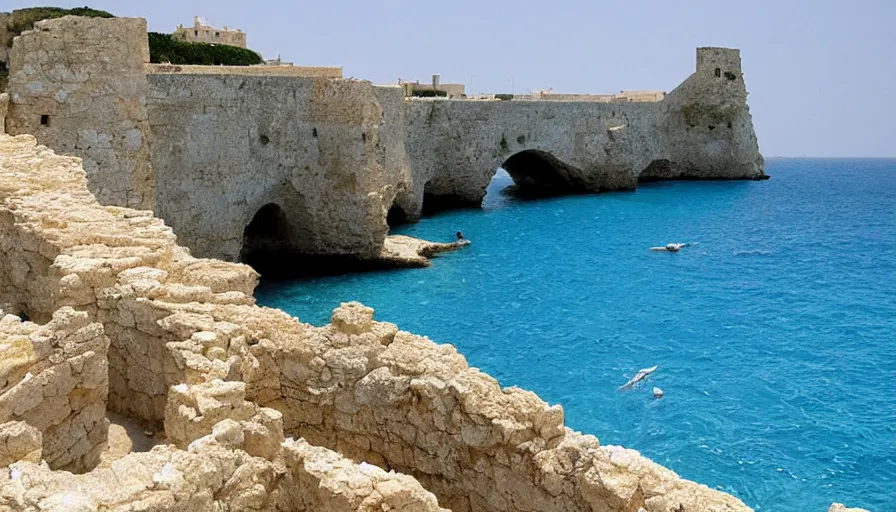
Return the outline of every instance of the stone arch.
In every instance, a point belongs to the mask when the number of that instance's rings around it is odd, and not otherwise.
[[[504,161],[500,167],[507,171],[513,180],[518,193],[535,196],[564,194],[587,191],[590,187],[585,173],[580,169],[562,161],[551,153],[543,150],[530,149],[515,153]]]

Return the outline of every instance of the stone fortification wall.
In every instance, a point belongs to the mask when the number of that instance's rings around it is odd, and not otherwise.
[[[290,77],[252,77],[221,75],[179,75],[149,74],[150,91],[149,106],[158,195],[157,213],[173,227],[182,241],[198,254],[234,261],[239,258],[245,229],[264,205],[274,204],[282,211],[284,222],[282,242],[292,251],[308,254],[347,254],[370,258],[380,251],[387,231],[386,213],[407,166],[397,146],[382,136],[384,113],[373,87],[368,82]]]
[[[595,102],[465,101],[411,101],[406,102],[409,110],[407,147],[415,186],[424,188],[427,195],[454,197],[458,202],[478,205],[484,196],[486,188],[498,167],[515,154],[525,151],[546,151],[563,162],[579,169],[581,185],[586,190],[634,189],[638,172],[647,167],[656,151],[657,143],[652,136],[654,124],[660,120],[660,114],[654,103],[608,104]]]
[[[111,477],[96,471],[84,477],[53,476],[26,462],[16,467],[34,477],[0,483],[16,492],[0,492],[4,499],[39,499],[47,493],[58,498],[74,488],[79,500],[124,495],[151,480],[173,507],[192,490],[197,510],[208,509],[216,499],[242,504],[243,509],[271,510],[278,481],[259,459],[292,461],[287,481],[301,481],[323,493],[336,483],[323,484],[318,456],[354,474],[385,474],[360,462],[409,473],[451,510],[543,511],[588,510],[667,512],[677,510],[747,511],[747,507],[732,497],[685,480],[627,449],[600,446],[596,438],[565,430],[560,406],[549,406],[529,391],[501,388],[494,379],[469,366],[454,349],[373,320],[373,311],[358,304],[347,304],[334,311],[332,324],[317,329],[279,311],[255,306],[249,296],[256,275],[245,266],[193,259],[175,245],[170,230],[157,220],[133,210],[100,206],[87,191],[77,159],[56,156],[29,137],[0,137],[0,240],[12,240],[6,259],[27,262],[28,283],[8,277],[2,299],[41,317],[61,305],[74,305],[102,323],[109,338],[110,406],[135,417],[165,425],[175,443],[188,449],[163,448],[129,456],[117,471],[134,475],[136,486],[111,488],[91,479]],[[280,430],[353,459],[351,463],[327,451],[289,455],[277,450]],[[414,496],[433,507],[408,479],[398,496]],[[371,490],[362,503],[384,497],[378,485],[357,487]],[[196,459],[198,451],[223,444],[223,451]],[[250,507],[237,500],[255,496],[261,505]],[[434,510],[412,502],[406,510]],[[39,253],[43,259],[25,260],[29,252]],[[211,438],[194,439],[212,427]],[[54,482],[31,488],[28,482]],[[0,268],[0,276],[19,269]],[[314,496],[309,489],[292,495]]]
[[[254,66],[212,66],[159,64],[151,63],[144,66],[146,74],[207,74],[222,75],[226,74],[256,76],[290,76],[318,78],[342,79],[343,75],[342,67],[287,66],[258,65]]]
[[[496,167],[504,165],[517,184],[541,187],[561,185],[562,191],[589,191],[633,189],[639,180],[662,179],[764,179],[763,164],[748,109],[738,50],[703,48],[698,50],[697,71],[661,101],[608,103],[589,101],[409,101],[407,148],[415,187],[424,187],[426,195],[447,196],[461,203],[479,204]]]
[[[514,94],[512,100],[515,101],[590,101],[607,103],[616,102],[653,102],[662,100],[665,94],[663,91],[624,91],[614,94],[586,94],[564,93],[540,92],[529,94]]]
[[[82,157],[85,169],[91,177],[89,185],[101,203],[152,209],[155,197],[150,159],[150,135],[145,102],[147,86],[143,65],[149,58],[145,19],[109,19],[68,16],[62,18],[37,22],[34,30],[24,32],[14,40],[11,56],[8,90],[12,99],[5,128],[9,134],[32,134],[42,143],[61,153]]]
[[[107,358],[108,341],[100,323],[89,323],[87,314],[67,307],[56,312],[48,324],[40,326],[0,312],[0,424],[6,424],[0,431],[7,440],[0,451],[0,458],[10,462],[29,458],[44,459],[50,468],[81,472],[91,469],[97,464],[107,439],[108,422],[105,416],[108,385]],[[43,457],[30,457],[34,451],[34,440]],[[16,426],[16,422],[23,422],[29,427]]]
[[[671,164],[656,166],[642,174],[642,179],[717,179],[721,177],[753,177],[761,174],[764,162],[759,150],[747,101],[747,92],[743,76],[739,50],[722,48],[698,48],[696,71],[660,103],[664,106],[661,131],[664,146]]]
[[[557,193],[633,189],[639,180],[694,178],[699,179],[764,178],[736,50],[699,49],[697,71],[663,101],[612,103],[589,101],[400,101],[401,87],[374,87],[366,82],[297,76],[267,76],[278,73],[341,76],[340,68],[174,66],[148,65],[144,20],[68,17],[44,22],[18,38],[13,49],[10,106],[5,125],[9,134],[30,133],[58,152],[83,157],[91,189],[101,203],[155,210],[197,255],[235,261],[254,253],[348,256],[354,259],[374,259],[381,252],[388,229],[386,213],[395,211],[397,220],[418,220],[426,206],[478,205],[497,167],[504,166],[520,186]],[[247,242],[247,230],[256,218],[264,236]]]

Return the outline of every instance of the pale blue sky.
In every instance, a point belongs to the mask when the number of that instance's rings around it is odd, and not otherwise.
[[[343,65],[345,76],[368,79],[378,83],[394,83],[398,77],[428,81],[433,73],[440,73],[443,82],[465,82],[470,92],[507,92],[552,87],[555,92],[614,92],[623,89],[672,89],[693,71],[696,46],[727,46],[741,49],[751,108],[762,154],[770,156],[896,156],[896,0],[831,1],[827,0],[618,0],[611,2],[576,0],[542,0],[366,1],[348,0],[296,1],[252,0],[101,0],[53,1],[3,0],[2,10],[37,5],[80,6],[86,3],[121,16],[144,16],[152,31],[171,32],[178,23],[191,24],[194,15],[206,16],[212,25],[238,27],[247,32],[249,46],[269,58],[279,55],[300,65]]]

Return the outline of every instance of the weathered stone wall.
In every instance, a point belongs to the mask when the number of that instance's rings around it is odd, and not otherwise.
[[[274,66],[266,65],[244,66],[218,66],[158,64],[157,63],[146,64],[144,68],[147,74],[195,74],[269,76],[290,76],[318,78],[342,79],[343,75],[342,67],[292,66]]]
[[[52,320],[44,326],[22,321],[17,316],[0,314],[0,423],[23,421],[41,433],[42,457],[50,468],[81,472],[91,469],[98,463],[107,440],[108,422],[105,416],[108,387],[107,356],[108,341],[100,323],[89,323],[88,314],[64,307],[55,313]],[[22,442],[35,437],[16,427],[18,434],[11,437],[13,444],[6,443],[6,458],[18,459],[13,455],[28,455],[29,446],[22,447]]]
[[[69,17],[47,21],[16,39],[10,86],[12,102],[6,123],[9,134],[30,133],[58,152],[83,157],[91,189],[102,203],[153,209],[197,255],[237,261],[245,249],[374,259],[382,250],[390,208],[409,222],[420,218],[424,204],[478,205],[497,167],[504,165],[518,184],[537,189],[553,182],[564,192],[634,189],[638,180],[694,178],[704,179],[765,177],[747,105],[738,51],[712,48],[699,49],[697,72],[661,102],[615,102],[401,100],[401,87],[374,87],[366,82],[320,78],[341,75],[341,68],[175,66],[149,65],[144,20]],[[245,243],[244,231],[266,205],[278,211],[264,247]],[[267,76],[286,73],[318,76]]]
[[[565,167],[562,172],[574,191],[634,189],[639,179],[763,179],[763,163],[749,113],[738,50],[702,47],[698,52],[697,71],[662,101],[642,102],[473,101],[409,100],[407,147],[414,187],[422,187],[427,195],[445,196],[459,203],[479,204],[496,169],[517,153],[536,151],[549,155]],[[517,183],[546,181],[528,170],[518,173],[508,168]]]
[[[12,511],[40,510],[48,512],[99,511],[145,512],[169,510],[181,510],[194,512],[241,511],[318,512],[373,512],[387,510],[399,512],[448,512],[439,507],[436,498],[411,477],[384,471],[374,466],[357,464],[329,450],[311,446],[303,440],[272,439],[276,450],[268,457],[254,453],[248,443],[254,426],[251,422],[241,425],[231,420],[224,420],[185,450],[170,445],[157,447],[150,452],[130,454],[112,463],[111,467],[98,469],[83,475],[52,471],[31,461],[23,460],[12,465],[9,471],[0,472],[0,509]],[[0,440],[6,428],[4,424],[0,429]]]
[[[24,315],[38,322],[48,322],[56,310],[67,305],[88,313],[91,318],[102,323],[111,342],[109,350],[109,407],[117,412],[151,422],[162,422],[168,386],[185,382],[184,369],[175,366],[164,343],[185,339],[167,331],[158,323],[185,302],[201,301],[208,304],[251,304],[257,274],[246,266],[192,258],[176,241],[171,229],[147,212],[114,207],[101,207],[85,187],[86,177],[78,158],[57,156],[28,136],[14,137],[0,136],[0,278],[0,302],[7,311]]]
[[[239,258],[245,228],[261,208],[273,202],[283,211],[286,224],[283,240],[290,250],[306,254],[347,254],[368,258],[378,254],[387,231],[386,213],[407,166],[399,150],[381,136],[384,114],[373,87],[368,82],[290,77],[258,77],[219,75],[148,75],[151,88],[149,107],[153,136],[153,162],[156,173],[158,196],[157,212],[196,254],[234,261]]]
[[[12,100],[5,128],[9,134],[30,134],[59,153],[82,157],[90,179],[88,184],[101,203],[147,209],[153,209],[155,194],[150,158],[150,133],[145,102],[147,87],[143,66],[149,59],[145,19],[109,19],[68,16],[62,18],[37,22],[34,30],[24,32],[14,40],[10,61],[9,92]]]
[[[665,153],[656,157],[670,160],[671,165],[656,167],[642,174],[642,179],[717,179],[721,177],[746,178],[759,176],[764,167],[747,102],[747,93],[743,77],[739,50],[720,48],[697,48],[697,70],[659,104],[664,106],[661,131]]]
[[[542,511],[589,510],[668,512],[678,507],[689,510],[749,511],[735,498],[685,480],[629,450],[600,446],[596,438],[565,430],[560,406],[548,406],[531,392],[501,388],[494,379],[470,367],[455,349],[372,320],[373,311],[356,303],[335,310],[331,324],[320,329],[306,325],[280,311],[255,306],[248,295],[257,276],[245,266],[194,259],[176,245],[168,227],[139,211],[98,205],[85,188],[85,176],[76,159],[56,156],[29,137],[0,136],[0,240],[12,242],[5,259],[22,260],[30,250],[42,255],[33,265],[0,269],[0,275],[27,267],[28,283],[8,278],[1,299],[40,317],[62,305],[75,305],[103,324],[110,339],[110,407],[132,416],[167,426],[175,443],[188,446],[187,452],[167,448],[128,457],[138,485],[153,481],[162,486],[182,482],[194,491],[190,507],[207,510],[213,500],[230,500],[246,509],[263,509],[238,500],[253,495],[264,504],[274,479],[264,462],[247,457],[273,457],[280,429],[353,459],[349,470],[370,473],[362,461],[411,474],[452,510]],[[18,490],[29,482],[52,481],[30,492],[0,493],[4,496],[58,496],[66,486],[78,489],[79,500],[121,495],[136,487],[114,489],[85,480],[40,476],[38,468],[23,463],[19,470],[35,472],[33,477],[8,483]],[[207,473],[179,469],[201,467],[189,450],[223,443],[228,444],[218,463],[206,458],[216,477],[202,484]],[[293,463],[293,475],[312,486],[323,486],[318,476],[301,476],[300,471],[319,472],[321,467],[312,461],[303,468]],[[174,506],[186,494],[175,486],[164,497]],[[214,424],[211,440],[189,442]],[[378,484],[364,500],[382,496]],[[224,478],[245,466],[231,482]]]
[[[580,170],[586,190],[631,189],[635,187],[638,173],[650,163],[657,143],[652,136],[652,126],[659,118],[654,103],[630,103],[497,101],[493,102],[431,100],[410,100],[408,104],[408,150],[414,186],[423,188],[426,194],[453,197],[459,202],[478,205],[484,196],[486,188],[498,167],[514,154],[528,150],[544,151]],[[624,127],[616,132],[610,129]]]

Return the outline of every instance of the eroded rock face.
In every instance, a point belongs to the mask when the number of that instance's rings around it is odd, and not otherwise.
[[[40,431],[36,428],[23,421],[13,421],[0,424],[0,466],[7,466],[19,461],[38,463],[42,460],[42,436]]]
[[[378,91],[368,82],[296,77],[150,74],[148,105],[154,140],[153,157],[158,193],[157,213],[170,224],[183,242],[199,255],[239,262],[242,249],[254,249],[260,258],[282,255],[347,255],[368,259],[378,255],[388,230],[385,216],[399,185],[408,179],[406,158],[392,131],[403,127],[388,120],[379,101],[404,101],[398,89],[390,95]]]
[[[5,133],[5,124],[6,118],[8,114],[9,94],[0,92],[0,133]],[[0,24],[2,24],[2,20],[0,20]]]
[[[257,275],[246,266],[193,258],[175,243],[169,227],[141,211],[100,206],[86,189],[85,176],[76,159],[57,156],[28,136],[0,138],[0,299],[39,320],[68,305],[83,311],[67,317],[100,323],[109,339],[109,407],[156,426],[164,424],[174,445],[127,457],[85,475],[72,476],[23,462],[0,474],[0,497],[16,510],[40,503],[47,508],[77,505],[88,511],[109,503],[139,509],[164,508],[266,510],[288,510],[299,499],[310,510],[370,510],[387,505],[406,510],[437,510],[439,505],[455,510],[538,511],[590,510],[668,512],[682,505],[696,510],[749,511],[735,498],[688,481],[629,450],[601,446],[596,438],[566,430],[561,406],[547,404],[530,391],[501,387],[495,379],[470,366],[456,350],[375,320],[373,310],[355,302],[338,307],[327,327],[311,327],[277,310],[256,307],[250,295]],[[290,447],[284,433],[321,448]],[[70,323],[61,322],[51,330],[62,333]]]

